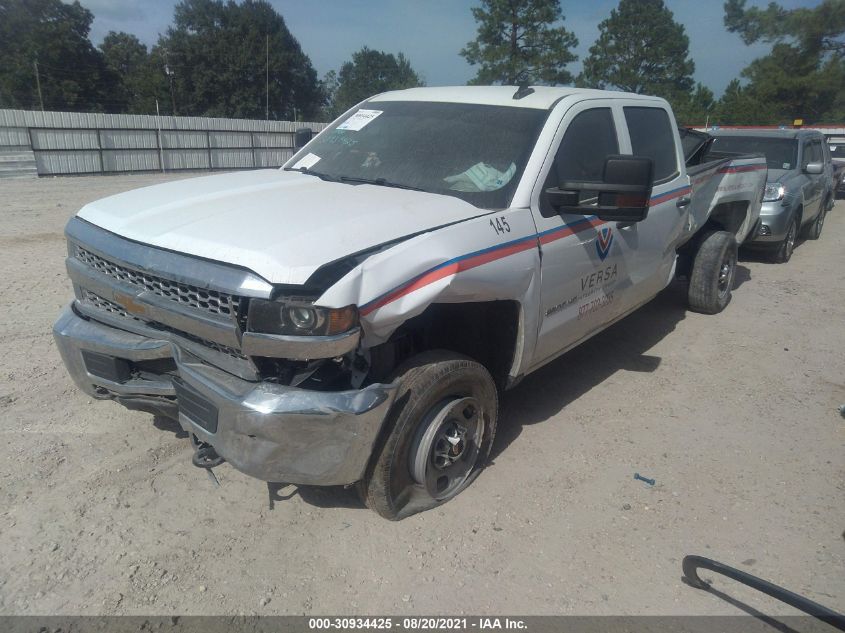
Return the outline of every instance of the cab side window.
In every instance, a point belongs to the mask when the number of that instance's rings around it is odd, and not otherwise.
[[[663,108],[647,107],[625,107],[624,112],[632,146],[632,152],[634,156],[651,158],[654,163],[654,181],[658,184],[669,180],[679,173],[678,168],[674,134],[668,113]]]
[[[811,152],[812,160],[809,162],[820,163],[824,163],[824,156],[821,141],[819,140],[813,140],[811,146],[812,154]]]
[[[606,157],[620,153],[611,108],[593,108],[577,114],[569,124],[558,148],[553,165],[546,180],[543,190],[556,187],[562,182],[571,181],[602,182]],[[540,196],[540,213],[545,217],[554,217],[557,213],[544,194]],[[580,201],[586,201],[596,197],[596,192],[581,192]]]
[[[805,169],[809,163],[818,162],[818,156],[817,158],[814,144],[810,141],[806,141],[803,145],[803,155],[801,163],[802,169]]]

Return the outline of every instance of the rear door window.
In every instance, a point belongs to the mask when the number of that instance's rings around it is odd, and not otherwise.
[[[631,142],[633,155],[651,158],[654,162],[654,173],[655,183],[666,182],[679,173],[678,168],[674,136],[671,122],[667,112],[663,108],[645,107],[625,107],[624,112]]]

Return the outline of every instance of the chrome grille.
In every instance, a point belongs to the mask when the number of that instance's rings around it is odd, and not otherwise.
[[[155,294],[182,304],[217,315],[237,316],[240,298],[232,295],[172,281],[114,263],[77,245],[75,249],[76,258],[95,270],[112,278],[142,288]]]
[[[125,318],[130,318],[136,321],[142,321],[134,316],[129,314],[123,307],[115,303],[105,299],[94,293],[84,288],[81,290],[82,296],[82,300],[93,307]]]
[[[191,334],[158,324],[150,324],[150,327],[167,331],[193,342],[218,352],[240,360],[249,360],[242,354],[237,350],[227,346],[195,336]],[[128,318],[143,323],[141,319],[130,314],[121,306],[98,295],[88,290],[83,288],[81,292],[83,302],[95,308],[123,318]]]

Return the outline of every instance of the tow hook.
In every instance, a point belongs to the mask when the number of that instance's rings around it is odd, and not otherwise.
[[[224,463],[226,460],[217,453],[213,446],[205,442],[200,441],[193,433],[191,436],[191,443],[194,448],[194,453],[192,457],[192,464],[197,467],[206,470],[209,478],[215,487],[219,487],[219,481],[214,473],[212,469]]]
[[[199,468],[207,469],[211,469],[220,465],[225,462],[225,459],[217,454],[213,446],[203,442],[195,446],[195,451],[192,460],[193,465]]]

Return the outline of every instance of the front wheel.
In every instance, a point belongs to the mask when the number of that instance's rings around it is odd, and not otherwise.
[[[695,311],[708,314],[715,314],[722,311],[730,301],[735,275],[738,248],[735,237],[732,233],[724,231],[714,231],[704,237],[695,255],[689,282],[688,299],[690,308]]]
[[[811,240],[817,240],[821,235],[826,214],[828,210],[828,203],[827,199],[820,209],[818,214],[807,232],[806,237]]]
[[[799,231],[799,221],[796,217],[791,224],[784,239],[778,246],[774,252],[771,260],[776,263],[785,263],[789,261],[794,251],[794,247]]]
[[[363,481],[359,483],[359,491],[366,505],[386,519],[397,520],[442,504],[453,498],[468,486],[482,470],[489,455],[496,429],[498,400],[495,384],[489,372],[480,364],[466,357],[446,351],[433,351],[418,355],[397,372],[396,379],[401,384],[387,422],[387,433],[378,446]]]

